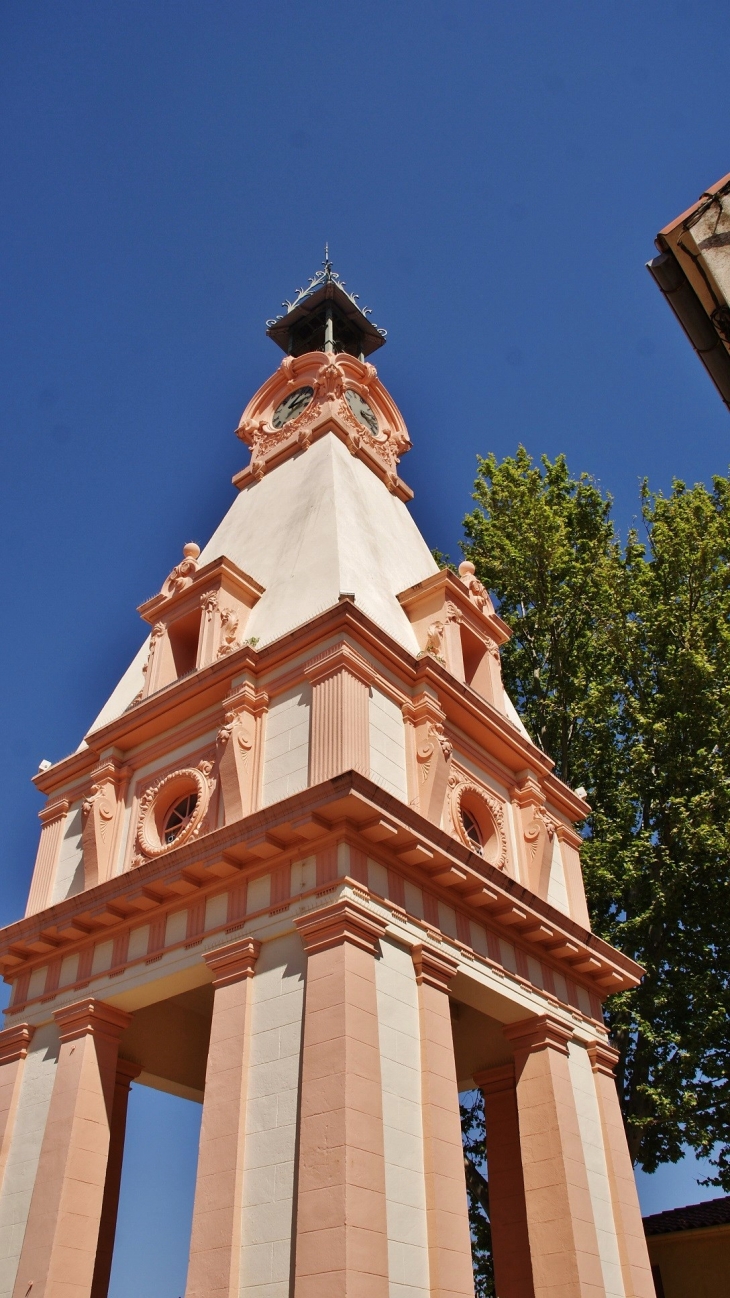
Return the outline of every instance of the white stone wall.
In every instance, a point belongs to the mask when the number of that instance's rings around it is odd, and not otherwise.
[[[70,806],[65,822],[63,836],[60,846],[58,859],[51,897],[51,904],[55,904],[83,890],[83,886],[82,817],[81,801]]]
[[[293,1225],[294,1167],[302,1024],[305,957],[299,936],[295,933],[264,943],[252,983],[252,1008],[244,1162],[241,1280],[240,1298],[290,1298],[291,1236]]]
[[[597,1235],[598,1246],[605,1288],[606,1298],[625,1298],[618,1247],[595,1083],[590,1061],[585,1048],[572,1042],[569,1048],[569,1066],[586,1166],[589,1189]]]
[[[370,771],[372,780],[404,802],[408,803],[405,744],[405,731],[401,707],[378,689],[370,688],[369,713]]]
[[[279,801],[308,786],[309,739],[311,704],[311,691],[308,685],[300,685],[276,698],[269,709],[266,719],[263,778],[263,805],[269,805]]]
[[[390,1298],[429,1298],[429,1277],[420,1067],[420,1040],[417,992],[412,960],[409,951],[385,939],[381,941],[381,959],[376,962],[376,985],[381,1065]]]
[[[566,914],[570,915],[570,910],[560,845],[556,833],[552,841],[552,855],[547,894],[547,901],[557,909]]]
[[[45,1024],[34,1034],[24,1068],[13,1136],[0,1194],[0,1298],[11,1298],[21,1251],[55,1074],[58,1049],[58,1036],[55,1024]]]

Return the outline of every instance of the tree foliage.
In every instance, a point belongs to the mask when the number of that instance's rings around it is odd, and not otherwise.
[[[669,497],[641,489],[642,537],[632,532],[622,547],[611,519],[611,499],[585,474],[573,479],[563,456],[535,464],[521,446],[514,457],[480,459],[474,494],[476,508],[465,518],[466,551],[483,583],[494,592],[513,636],[503,652],[503,678],[535,742],[555,760],[557,774],[572,786],[585,786],[593,810],[584,827],[583,865],[593,930],[644,965],[646,976],[638,989],[611,997],[606,1008],[607,1025],[621,1059],[616,1073],[632,1159],[646,1170],[679,1158],[686,1143],[716,1162],[714,1183],[730,1191],[730,1098],[726,1082],[730,1053],[730,572],[730,479],[716,476],[711,490],[674,481]]]
[[[472,1259],[475,1282],[475,1298],[494,1298],[495,1293],[492,1257],[492,1241],[489,1208],[489,1194],[488,1181],[485,1175],[486,1168],[484,1104],[481,1092],[477,1090],[466,1093],[462,1098],[460,1109],[472,1251]]]

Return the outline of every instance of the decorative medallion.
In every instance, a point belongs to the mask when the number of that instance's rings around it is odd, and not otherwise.
[[[449,782],[451,790],[450,807],[453,828],[457,837],[472,851],[479,853],[489,863],[501,869],[505,869],[507,862],[507,845],[502,804],[483,787],[458,770],[450,778]]]
[[[214,781],[209,778],[213,763],[204,760],[198,767],[183,768],[168,774],[147,789],[139,805],[136,841],[142,858],[155,858],[196,838],[200,833],[208,808]]]

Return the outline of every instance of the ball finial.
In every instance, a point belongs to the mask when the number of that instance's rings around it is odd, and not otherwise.
[[[461,577],[475,574],[475,566],[471,561],[465,560],[460,564],[458,570]]]
[[[196,561],[200,554],[200,547],[194,542],[187,542],[183,548],[183,553],[186,558],[190,558]]]

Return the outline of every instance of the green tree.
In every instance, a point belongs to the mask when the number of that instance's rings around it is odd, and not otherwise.
[[[463,1095],[460,1109],[471,1239],[476,1298],[494,1298],[495,1291],[492,1258],[492,1242],[489,1206],[489,1192],[488,1181],[485,1175],[486,1167],[484,1103],[481,1092],[476,1090]]]
[[[503,653],[503,679],[536,743],[554,759],[559,777],[586,790],[593,810],[584,827],[583,866],[593,929],[646,967],[640,988],[612,997],[606,1005],[607,1024],[620,1057],[617,1080],[632,1158],[647,1171],[679,1158],[684,1144],[713,1157],[718,1171],[712,1182],[730,1190],[730,1097],[725,1080],[730,1060],[730,568],[730,479],[715,477],[712,489],[675,482],[668,498],[641,488],[643,541],[633,532],[621,547],[611,517],[611,501],[586,474],[573,479],[563,456],[535,464],[521,446],[514,457],[480,459],[474,494],[476,508],[465,518],[465,550],[514,633]]]

